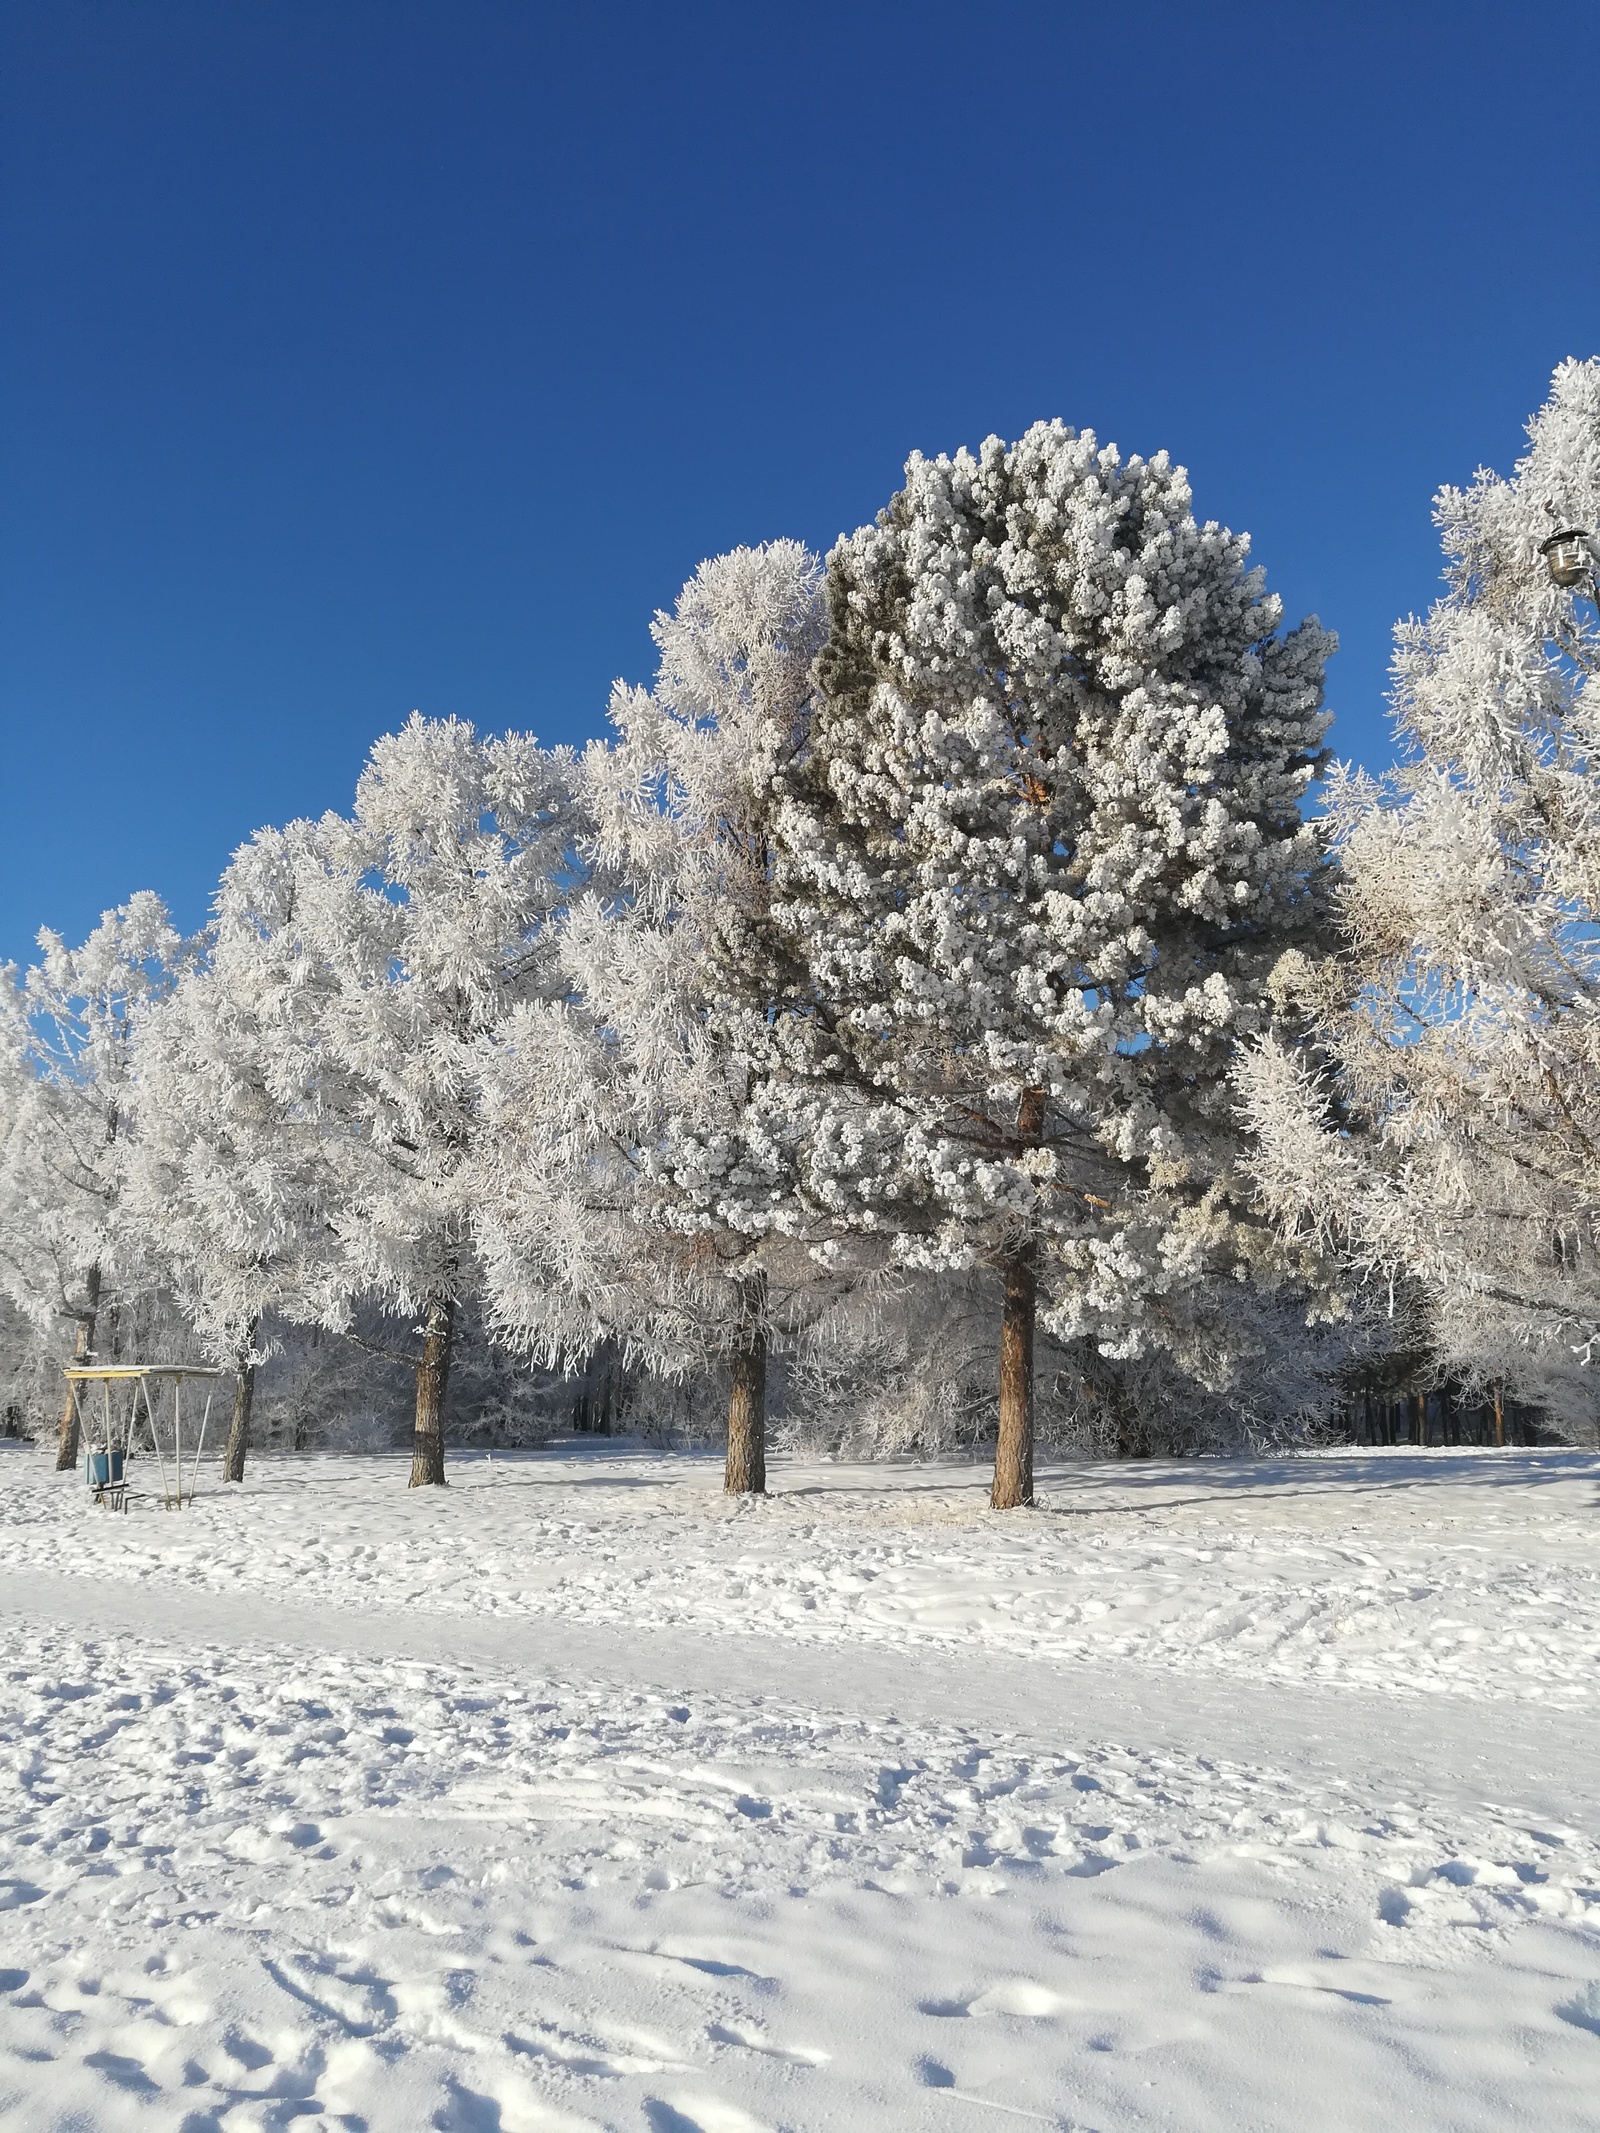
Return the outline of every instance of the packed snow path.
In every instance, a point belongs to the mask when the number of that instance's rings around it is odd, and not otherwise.
[[[244,1491],[212,1490],[190,1514],[93,1515],[39,1453],[1,1457],[4,1817],[0,1854],[0,2123],[43,2128],[627,2128],[632,2133],[1039,2123],[1070,2128],[1588,2128],[1600,2074],[1600,1576],[1593,1542],[1600,1462],[1575,1455],[1399,1455],[1052,1474],[1045,1514],[989,1519],[970,1469],[779,1469],[770,1505],[726,1508],[707,1462],[561,1454],[455,1463],[451,1491],[408,1494],[393,1462],[261,1461]]]

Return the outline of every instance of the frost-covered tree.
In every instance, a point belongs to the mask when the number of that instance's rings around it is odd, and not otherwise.
[[[1027,1503],[1032,1491],[1032,1361],[1037,1308],[1062,1340],[1089,1338],[1111,1357],[1194,1343],[1196,1293],[1206,1276],[1274,1262],[1273,1249],[1234,1196],[1229,1052],[1271,1019],[1265,980],[1287,944],[1316,924],[1319,845],[1299,806],[1320,759],[1322,672],[1333,641],[1311,620],[1288,634],[1241,537],[1193,517],[1187,478],[1163,456],[1131,459],[1057,423],[1036,425],[1018,444],[908,463],[905,487],[874,524],[839,542],[828,562],[830,634],[818,668],[822,695],[806,747],[777,773],[772,916],[795,970],[790,1008],[769,1032],[780,1066],[757,1087],[758,1122],[799,1178],[807,1206],[840,1234],[884,1239],[909,1267],[994,1270],[1003,1291],[995,1505]]]
[[[520,1012],[484,1070],[496,1130],[482,1181],[480,1227],[499,1319],[548,1355],[574,1357],[608,1334],[667,1370],[721,1360],[729,1372],[727,1487],[736,1494],[763,1490],[765,1383],[770,1326],[820,1274],[804,1247],[789,1174],[759,1121],[754,1088],[770,1052],[763,1033],[790,993],[790,969],[769,922],[769,821],[775,776],[805,742],[812,703],[811,667],[826,632],[819,563],[798,542],[780,541],[707,561],[652,627],[660,664],[652,689],[616,685],[611,704],[612,742],[591,746],[582,763],[598,877],[561,934],[567,997]]]
[[[140,1018],[133,1049],[133,1132],[127,1153],[122,1215],[161,1267],[207,1353],[235,1370],[234,1408],[223,1468],[228,1481],[243,1479],[265,1314],[309,1317],[341,1277],[330,1222],[338,1200],[335,1155],[323,1130],[318,1077],[319,1027],[338,990],[321,956],[308,956],[293,924],[299,883],[320,864],[318,827],[302,823],[285,832],[261,831],[237,853],[222,877],[203,950],[168,997]]]
[[[1242,1079],[1265,1191],[1292,1234],[1343,1248],[1360,1268],[1380,1278],[1410,1277],[1431,1300],[1431,1340],[1444,1361],[1476,1380],[1506,1379],[1535,1398],[1557,1398],[1560,1375],[1590,1362],[1600,1338],[1600,619],[1594,610],[1600,517],[1600,362],[1564,362],[1528,432],[1529,448],[1508,479],[1487,471],[1436,498],[1448,589],[1426,617],[1396,630],[1394,703],[1405,761],[1387,781],[1341,772],[1329,785],[1344,947],[1337,959],[1286,971],[1309,1022],[1306,1044],[1264,1043],[1247,1059]],[[1548,569],[1544,551],[1559,533],[1572,535]]]
[[[277,1031],[290,1056],[276,1071],[299,1116],[315,1122],[333,1171],[327,1217],[333,1245],[319,1277],[323,1322],[346,1331],[363,1300],[420,1321],[412,1486],[442,1482],[445,1409],[457,1308],[479,1282],[468,1174],[478,1121],[478,1072],[483,1046],[517,1005],[542,997],[560,979],[551,968],[551,921],[569,895],[576,868],[572,757],[521,735],[480,739],[468,723],[413,719],[374,745],[349,818],[334,815],[290,831],[294,880],[277,950],[298,964]],[[296,987],[314,995],[314,1010],[300,1013]]]
[[[134,1031],[139,1015],[170,988],[182,963],[183,947],[158,896],[142,891],[104,917],[76,950],[49,929],[40,933],[41,961],[21,977],[5,972],[6,997],[0,1013],[1,1079],[8,1112],[0,1154],[0,1288],[39,1324],[66,1322],[73,1330],[73,1361],[81,1363],[95,1355],[97,1331],[148,1278],[134,1233],[120,1217],[128,1144],[128,1077]],[[63,1404],[57,1467],[73,1467],[78,1451],[78,1413],[69,1393]]]

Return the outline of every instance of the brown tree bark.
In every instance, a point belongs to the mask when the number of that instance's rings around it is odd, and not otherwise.
[[[69,1379],[59,1429],[56,1471],[68,1471],[76,1466],[80,1445],[79,1409],[73,1383]],[[73,1363],[79,1367],[87,1362],[92,1351],[101,1283],[100,1269],[92,1267],[85,1283],[87,1308],[77,1321]]]
[[[1033,1504],[1033,1378],[1037,1280],[1035,1249],[1031,1241],[1005,1261],[999,1368],[999,1423],[990,1506],[1000,1510]]]
[[[1503,1447],[1506,1441],[1503,1394],[1503,1387],[1497,1382],[1493,1389],[1493,1407],[1496,1445]]]
[[[423,1351],[418,1367],[412,1468],[409,1486],[446,1485],[444,1462],[444,1417],[453,1340],[454,1300],[436,1298],[430,1301],[425,1312]]]
[[[999,1419],[990,1507],[1002,1509],[1030,1506],[1033,1502],[1034,1413],[1033,1406],[1035,1326],[1037,1295],[1037,1247],[1031,1237],[1001,1261],[1004,1284],[999,1359]],[[1024,1089],[1019,1102],[1016,1136],[1024,1147],[1038,1146],[1043,1134],[1046,1098],[1043,1089]]]
[[[225,1453],[224,1478],[226,1482],[243,1483],[249,1441],[257,1365],[244,1359],[253,1352],[260,1320],[253,1320],[248,1328],[237,1364],[236,1386],[230,1430]]]
[[[766,1322],[767,1283],[765,1273],[757,1271],[740,1282],[740,1322],[734,1355],[728,1415],[725,1493],[763,1495],[766,1491],[764,1431],[767,1348]]]

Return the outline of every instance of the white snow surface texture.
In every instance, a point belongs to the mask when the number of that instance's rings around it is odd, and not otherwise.
[[[407,1492],[398,1461],[261,1459],[239,1490],[205,1475],[193,1510],[96,1513],[42,1451],[0,1454],[0,2127],[224,2133],[264,2127],[720,2133],[1037,2124],[1076,2129],[1592,2128],[1600,2089],[1600,1562],[1594,1543],[1600,1460],[1576,1453],[1355,1454],[1049,1470],[1040,1511],[994,1518],[972,1467],[775,1466],[771,1501],[728,1505],[711,1462],[620,1447],[453,1460],[450,1491]]]

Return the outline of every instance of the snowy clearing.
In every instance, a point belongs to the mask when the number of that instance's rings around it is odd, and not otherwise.
[[[1589,1702],[1599,1638],[1593,1524],[1600,1460],[1568,1453],[1373,1455],[1053,1472],[1046,1515],[986,1518],[972,1469],[778,1467],[772,1503],[728,1510],[707,1462],[570,1449],[453,1464],[451,1491],[407,1493],[393,1461],[262,1461],[242,1491],[206,1493],[191,1514],[94,1515],[40,1452],[0,1457],[6,1645],[0,1752],[10,1773],[0,1869],[0,2121],[30,2128],[614,2128],[646,2133],[1038,2123],[1081,2129],[1586,2128],[1600,2071],[1600,1730]],[[1526,1731],[1568,1812],[1531,1811],[1510,1748]],[[1461,1766],[1476,1737],[1512,1780],[1492,1797]],[[1410,1755],[1401,1791],[1380,1765]]]
[[[1583,1453],[1334,1453],[1275,1463],[1221,1460],[1042,1469],[1040,1512],[997,1521],[986,1509],[984,1472],[969,1465],[805,1466],[775,1460],[769,1500],[725,1498],[719,1459],[571,1448],[453,1460],[449,1494],[407,1491],[403,1460],[316,1458],[258,1460],[243,1493],[216,1488],[179,1524],[156,1512],[86,1523],[80,1493],[32,1458],[0,1502],[7,1563],[221,1593],[291,1593],[299,1601],[766,1635],[897,1649],[974,1649],[1045,1660],[1202,1669],[1237,1679],[1590,1703],[1600,1643],[1600,1552],[1593,1546],[1600,1457]]]

